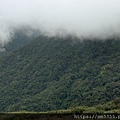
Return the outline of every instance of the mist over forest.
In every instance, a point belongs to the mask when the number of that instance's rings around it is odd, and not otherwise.
[[[10,39],[14,32],[14,29],[23,26],[29,26],[33,28],[34,29],[38,29],[43,33],[48,35],[52,35],[61,34],[61,35],[70,34],[78,36],[82,39],[85,38],[100,38],[102,39],[115,36],[119,36],[120,30],[120,20],[119,22],[120,16],[120,1],[118,0],[64,0],[66,1],[62,0],[61,1],[57,0],[26,0],[11,0],[13,1],[5,0],[0,0],[0,42],[2,46],[10,41]]]

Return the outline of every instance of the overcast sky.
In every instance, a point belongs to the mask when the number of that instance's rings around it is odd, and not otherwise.
[[[9,28],[12,26],[16,26],[25,24],[30,25],[35,28],[38,28],[51,33],[56,33],[56,31],[60,30],[65,29],[69,32],[74,34],[74,33],[78,35],[79,36],[85,36],[83,37],[91,36],[96,37],[105,36],[109,36],[120,33],[120,0],[0,0],[0,41],[4,41],[8,38],[10,31],[9,33]]]

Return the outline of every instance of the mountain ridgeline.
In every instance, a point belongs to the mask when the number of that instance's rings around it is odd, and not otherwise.
[[[108,39],[103,41],[101,40],[91,40],[87,39],[82,41],[75,37],[69,36],[63,38],[59,37],[49,37],[41,35],[26,45],[6,56],[0,58],[0,112],[13,111],[45,111],[62,109],[66,109],[70,107],[88,105],[86,106],[91,106],[95,105],[102,104],[120,97],[120,39]]]

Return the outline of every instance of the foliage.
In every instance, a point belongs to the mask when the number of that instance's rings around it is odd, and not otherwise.
[[[84,40],[82,41],[77,38],[70,36],[64,38],[56,37],[49,37],[40,35],[42,36],[35,39],[28,44],[21,48],[11,53],[10,55],[0,58],[0,112],[9,111],[46,111],[53,110],[66,109],[70,107],[79,106],[91,106],[101,104],[103,104],[120,96],[120,50],[120,40],[114,39],[109,39],[104,41],[98,40]],[[110,110],[109,105],[102,109],[104,110]],[[79,111],[84,111],[84,109],[79,108]],[[91,108],[92,111],[95,111],[94,108]],[[101,109],[98,105],[97,109]]]

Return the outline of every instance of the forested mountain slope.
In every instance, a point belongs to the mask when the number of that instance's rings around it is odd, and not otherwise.
[[[104,41],[98,40],[85,40],[81,41],[77,38],[70,36],[64,38],[56,37],[52,37],[50,38],[46,36],[41,36],[31,41],[31,43],[15,51],[11,54],[7,56],[0,58],[0,111],[19,111],[23,110],[32,111],[44,111],[60,109],[65,109],[74,106],[86,105],[90,106],[105,103],[118,97],[120,97],[120,39],[109,39]]]

